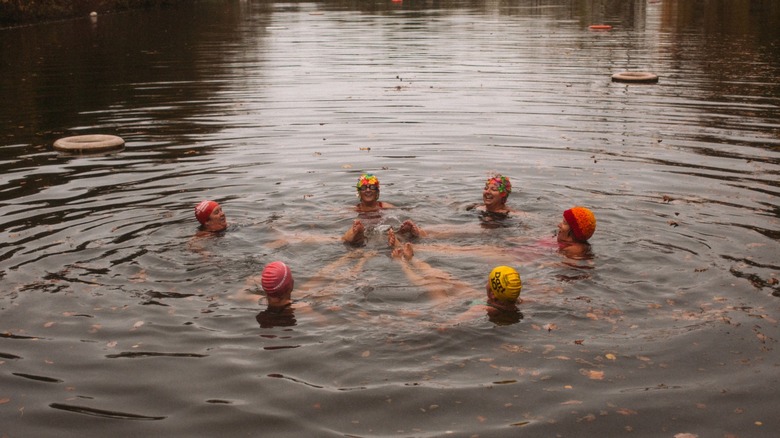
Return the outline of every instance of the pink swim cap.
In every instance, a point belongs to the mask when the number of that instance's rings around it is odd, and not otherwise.
[[[195,214],[196,218],[201,224],[205,224],[208,220],[210,216],[213,211],[219,204],[214,201],[208,200],[204,200],[198,204],[195,208]]]
[[[290,268],[284,263],[280,261],[276,261],[269,264],[263,269],[261,277],[261,285],[264,291],[269,295],[279,295],[291,292],[293,288],[294,282]]]

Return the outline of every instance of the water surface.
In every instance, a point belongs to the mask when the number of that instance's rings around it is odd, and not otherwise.
[[[771,1],[549,1],[353,2],[199,2],[195,6],[128,13],[0,30],[0,122],[0,279],[0,433],[10,436],[481,436],[775,436],[778,374],[780,106],[780,8]],[[524,281],[521,322],[502,326],[482,317],[453,324],[482,293],[487,272],[499,263],[517,267]],[[270,324],[259,302],[237,292],[274,259],[291,265],[301,300],[313,309]],[[379,175],[382,199],[398,205],[375,222],[365,248],[348,248],[337,239],[354,220],[354,185],[362,171]],[[599,218],[590,258],[572,261],[549,243],[564,208],[587,205]],[[415,242],[415,258],[439,270],[437,275],[407,278],[403,263],[390,257],[383,233],[410,218],[427,229],[459,232]],[[498,227],[485,227],[467,206],[480,201],[484,181],[492,170],[510,176],[515,187],[508,202],[522,212]],[[62,154],[51,147],[58,137],[92,133],[117,134],[127,141],[124,150],[98,155]],[[220,201],[232,225],[224,235],[198,236],[192,207],[205,198]],[[657,85],[612,83],[612,73],[645,70],[660,75]],[[443,305],[428,298],[426,286],[446,284],[448,277],[462,283]],[[304,288],[318,274],[326,279],[324,287]],[[609,32],[590,31],[595,23],[613,25]]]

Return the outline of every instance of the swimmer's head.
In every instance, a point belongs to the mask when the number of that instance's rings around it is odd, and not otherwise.
[[[520,295],[522,288],[522,282],[519,273],[513,268],[506,266],[498,266],[493,269],[489,275],[488,283],[488,287],[493,296],[499,301],[507,303],[516,303]]]
[[[492,184],[496,185],[503,201],[505,201],[512,190],[511,182],[510,182],[509,178],[500,174],[493,174],[486,182],[486,187]]]
[[[276,261],[267,265],[263,270],[261,276],[261,285],[266,294],[273,297],[277,297],[292,292],[294,286],[294,282],[290,268],[284,263],[280,261]]]
[[[365,188],[372,189],[379,192],[379,182],[378,178],[374,175],[369,173],[366,173],[361,175],[356,185],[356,190],[359,192]]]
[[[576,241],[585,243],[594,234],[596,226],[596,217],[588,208],[577,206],[567,210],[563,214],[564,219],[571,229],[572,235]]]
[[[220,205],[217,202],[209,200],[204,200],[198,204],[195,208],[195,214],[196,218],[201,225],[205,225],[208,221],[210,216],[214,209]]]

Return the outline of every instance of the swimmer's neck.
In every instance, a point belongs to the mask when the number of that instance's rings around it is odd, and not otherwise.
[[[494,205],[489,206],[483,205],[476,207],[480,210],[488,213],[501,214],[508,214],[512,211],[504,204],[498,206],[492,206]]]
[[[365,202],[361,201],[356,207],[357,211],[365,212],[372,211],[376,211],[382,208],[382,206],[381,202],[377,200],[378,201]]]
[[[276,297],[268,296],[267,299],[268,305],[268,309],[275,310],[280,310],[291,305],[292,304],[292,300],[290,296]]]

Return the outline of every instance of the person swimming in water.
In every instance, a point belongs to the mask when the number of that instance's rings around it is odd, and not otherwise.
[[[366,232],[366,227],[363,220],[375,221],[379,217],[377,213],[384,209],[395,208],[393,204],[379,200],[380,190],[380,183],[378,179],[375,175],[369,173],[365,173],[360,176],[356,185],[357,194],[359,201],[355,208],[359,215],[350,228],[346,231],[342,237],[343,241],[349,244],[357,246],[361,245],[365,242]],[[406,220],[399,228],[399,233],[417,237],[424,235],[426,233],[410,220]]]
[[[590,250],[590,244],[588,241],[594,234],[596,227],[596,220],[595,216],[591,210],[585,207],[580,206],[576,206],[563,212],[563,218],[558,225],[557,230],[556,238],[560,252],[570,258],[581,258],[587,255]]]
[[[217,232],[224,231],[227,227],[226,217],[221,207],[217,202],[210,200],[202,200],[195,208],[195,216],[200,224],[200,230],[208,232]]]
[[[483,204],[475,207],[478,211],[483,212],[486,216],[497,217],[499,218],[508,216],[512,212],[518,211],[508,207],[507,202],[508,198],[512,191],[512,185],[509,178],[500,174],[496,173],[489,177],[485,183],[482,196],[483,200]]]

